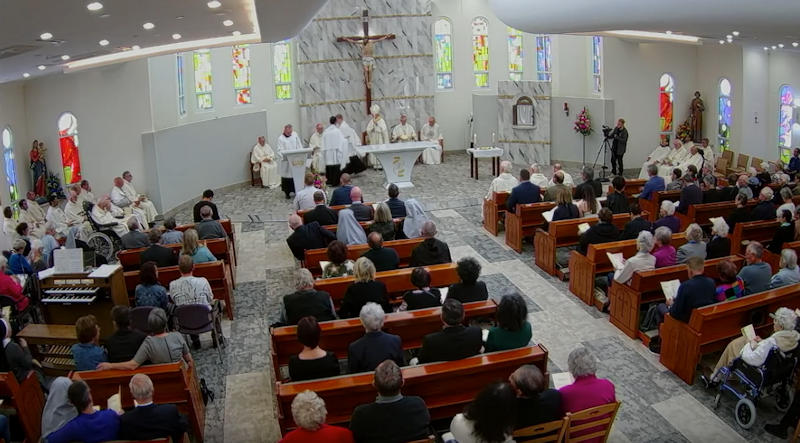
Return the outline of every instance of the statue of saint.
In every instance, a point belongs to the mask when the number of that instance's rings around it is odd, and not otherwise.
[[[47,170],[45,157],[46,155],[46,149],[43,142],[39,142],[38,140],[34,140],[29,154],[30,158],[30,168],[33,174],[33,190],[37,196],[42,197],[47,196]]]
[[[694,95],[695,98],[691,101],[690,108],[690,125],[692,133],[692,141],[696,143],[701,143],[702,139],[703,118],[702,114],[705,109],[703,100],[700,97],[700,92],[696,91]]]

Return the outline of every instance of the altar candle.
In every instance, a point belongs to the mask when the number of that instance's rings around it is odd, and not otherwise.
[[[476,143],[477,135],[476,133],[473,134],[473,138],[472,141],[474,145]]]
[[[495,141],[496,135],[493,131],[492,136],[492,146],[496,145],[495,144]]]

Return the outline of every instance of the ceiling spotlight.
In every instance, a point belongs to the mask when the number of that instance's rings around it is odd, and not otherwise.
[[[778,45],[779,48],[784,48],[784,44],[781,43],[779,44]]]
[[[94,2],[87,4],[87,6],[86,6],[89,11],[97,11],[103,8],[103,4],[99,2]]]
[[[155,26],[154,24],[150,22],[147,22],[142,25],[142,27],[146,30],[150,30],[154,28]]]
[[[212,0],[207,3],[207,6],[212,9],[215,9],[220,7],[221,6],[221,2],[217,0]]]
[[[172,35],[172,37],[174,40],[178,40],[182,38],[181,34],[176,33]]]
[[[732,34],[734,36],[738,36],[740,35],[739,31],[733,31]]]
[[[777,48],[774,44],[773,46],[772,44],[771,49],[775,50]]]
[[[102,46],[107,46],[109,43],[109,41],[105,39],[98,41],[98,44]]]
[[[47,68],[43,65],[40,65],[36,68],[41,71],[42,71],[46,69]]]
[[[668,30],[665,32],[667,35],[671,35],[672,33],[672,31],[671,30]]]
[[[723,44],[726,42],[723,40],[719,40],[719,44]]]
[[[62,60],[66,61],[70,59],[70,56],[68,55],[62,55],[61,58]]]
[[[235,23],[232,20],[228,19],[223,21],[223,25],[227,27],[231,26]]]
[[[241,35],[241,32],[239,31],[233,31],[232,34],[233,36],[237,36],[237,37]]]
[[[792,45],[793,47],[797,47],[800,46],[800,43],[796,42],[793,42]]]
[[[733,36],[729,34],[727,36],[726,34],[726,39],[730,40],[731,38],[732,40]]]
[[[133,50],[139,50],[142,48],[138,45],[134,45],[130,48]]]
[[[40,39],[43,40],[49,40],[53,38],[53,34],[48,32],[47,32],[40,34]]]
[[[765,46],[764,45],[763,50],[767,51],[768,49],[769,51],[769,47]]]
[[[27,78],[31,75],[30,74],[26,72],[27,73],[23,73],[23,77],[26,78]]]

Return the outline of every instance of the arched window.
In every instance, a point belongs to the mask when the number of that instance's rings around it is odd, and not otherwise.
[[[794,98],[793,89],[788,85],[782,85],[779,90],[779,117],[778,142],[779,156],[784,163],[788,163],[788,161],[791,156],[792,136],[793,116],[793,110]]]
[[[182,54],[177,54],[176,57],[176,76],[178,96],[178,104],[179,116],[183,116],[186,115],[185,91],[184,80],[184,72],[183,67],[184,59]]]
[[[522,45],[523,39],[523,35],[521,31],[511,27],[507,27],[508,37],[508,56],[509,78],[513,81],[521,81],[523,76],[523,49]]]
[[[277,101],[284,101],[292,99],[292,79],[291,56],[291,49],[289,40],[284,41],[273,44],[273,72],[275,87],[275,97]]]
[[[660,140],[662,144],[669,144],[672,135],[673,127],[673,104],[674,80],[670,74],[665,73],[660,76],[659,97],[659,112],[660,122],[659,126]]]
[[[593,92],[597,94],[602,93],[602,37],[598,36],[592,36],[592,78]]]
[[[437,89],[453,89],[453,61],[452,38],[452,26],[448,18],[440,18],[434,24],[434,41]]]
[[[732,118],[731,85],[730,81],[726,78],[722,78],[719,83],[718,110],[718,145],[722,151],[730,149],[730,142]]]
[[[488,22],[486,18],[481,17],[477,17],[472,20],[473,61],[474,83],[475,87],[484,88],[489,87],[489,58],[488,35]]]
[[[249,45],[235,45],[232,49],[232,66],[234,89],[236,101],[237,104],[251,104],[251,80],[250,57],[250,50]]]
[[[5,169],[9,192],[9,203],[17,200],[19,196],[15,168],[15,159],[13,147],[14,140],[12,130],[8,127],[3,129],[1,137]]]
[[[59,117],[58,122],[59,143],[62,161],[64,179],[65,185],[82,181],[79,153],[78,128],[77,118],[71,112],[65,112]]]
[[[211,53],[209,49],[201,49],[194,51],[193,56],[195,91],[198,109],[203,110],[213,109]]]
[[[537,77],[539,81],[551,81],[551,77],[552,73],[551,68],[551,41],[548,35],[536,36],[537,48],[537,56],[536,60],[537,66]]]

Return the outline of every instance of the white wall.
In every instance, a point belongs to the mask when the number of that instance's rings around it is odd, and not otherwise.
[[[697,47],[697,84],[696,89],[702,93],[706,109],[704,117],[704,135],[709,138],[711,144],[717,149],[719,145],[717,139],[719,115],[719,82],[724,77],[730,81],[732,88],[731,96],[732,104],[732,127],[730,139],[731,150],[738,151],[743,146],[742,141],[743,93],[742,47],[735,45],[728,45],[710,44]]]
[[[770,122],[769,113],[777,113],[777,98],[774,106],[769,106],[768,80],[769,76],[769,55],[760,48],[746,46],[743,50],[742,62],[743,88],[742,119],[741,124],[742,144],[739,152],[757,156],[763,159],[771,159],[776,157],[777,147],[777,135],[770,136],[769,127]],[[766,146],[774,141],[776,148],[771,150]],[[775,123],[775,132],[777,132],[777,116],[773,119]],[[774,96],[777,97],[777,90]],[[758,120],[756,124],[756,115]]]
[[[18,189],[21,197],[31,188],[31,178],[29,170],[29,151],[32,140],[28,137],[27,123],[25,113],[23,82],[13,82],[5,84],[0,84],[0,133],[8,126],[12,133],[14,154],[16,159],[15,168]],[[0,202],[5,206],[10,202],[6,171],[4,165],[0,169]],[[0,159],[2,154],[0,149]]]

